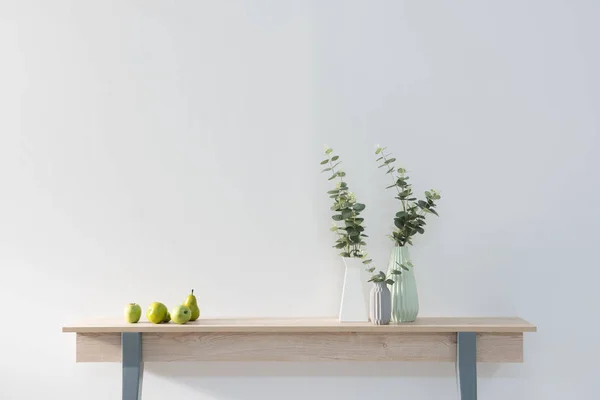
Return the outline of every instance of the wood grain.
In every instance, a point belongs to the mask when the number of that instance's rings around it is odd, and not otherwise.
[[[410,323],[383,325],[374,325],[370,323],[341,323],[334,318],[267,319],[261,318],[202,319],[185,325],[167,324],[154,325],[148,322],[142,322],[135,324],[128,324],[119,319],[97,319],[63,327],[63,332],[98,333],[140,332],[149,333],[451,333],[462,332],[495,333],[512,333],[535,332],[537,327],[520,318],[514,317],[490,318],[419,318],[416,322]]]
[[[122,357],[121,350],[121,334],[88,333],[84,334],[76,333],[76,362],[110,362],[121,361]]]
[[[400,334],[386,333],[369,334],[348,332],[338,333],[238,333],[144,333],[142,337],[143,355],[144,362],[228,361],[412,361],[454,362],[456,358],[456,333],[404,333]],[[478,355],[478,362],[523,362],[523,333],[482,333],[477,335]],[[77,333],[77,362],[121,362],[120,333]]]

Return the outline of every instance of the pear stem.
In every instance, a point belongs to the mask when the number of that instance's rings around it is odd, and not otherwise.
[[[192,296],[194,292],[194,289],[192,289],[191,292]]]

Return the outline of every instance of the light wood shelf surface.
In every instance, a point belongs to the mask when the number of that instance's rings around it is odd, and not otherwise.
[[[177,325],[172,323],[156,325],[143,320],[136,324],[125,323],[121,318],[100,318],[62,327],[62,332],[89,333],[112,333],[131,332],[154,333],[447,333],[466,332],[489,333],[512,333],[535,332],[537,327],[520,318],[513,317],[424,317],[412,323],[394,324],[380,326],[369,323],[341,323],[335,318],[236,318],[202,319],[183,325]]]

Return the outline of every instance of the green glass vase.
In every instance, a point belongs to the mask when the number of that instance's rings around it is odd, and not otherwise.
[[[395,246],[392,250],[389,261],[388,268],[388,276],[394,268],[402,270],[402,275],[391,275],[395,282],[390,289],[391,293],[392,321],[396,323],[407,322],[412,322],[416,320],[419,309],[418,296],[416,282],[413,269],[415,268],[406,264],[411,261],[409,251],[407,246]],[[399,264],[405,265],[408,269],[408,271],[401,268]]]

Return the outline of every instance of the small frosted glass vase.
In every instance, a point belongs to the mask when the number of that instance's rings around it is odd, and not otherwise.
[[[412,322],[416,320],[419,309],[417,289],[413,268],[407,265],[410,260],[409,250],[407,246],[395,246],[392,250],[389,261],[388,268],[388,274],[395,282],[391,287],[391,303],[392,309],[391,313],[392,321],[396,323],[407,322]],[[403,270],[401,275],[390,275],[391,271],[395,269]],[[399,264],[404,264],[409,270],[402,269]]]

